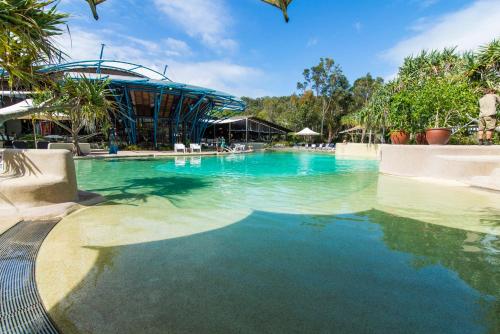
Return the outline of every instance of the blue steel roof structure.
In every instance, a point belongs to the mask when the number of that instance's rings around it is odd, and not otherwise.
[[[40,71],[44,73],[65,72],[74,77],[83,74],[75,70],[95,70],[95,73],[84,72],[85,76],[92,79],[110,79],[113,84],[118,84],[140,86],[145,90],[163,91],[165,93],[178,95],[182,94],[203,96],[213,101],[216,108],[228,109],[236,111],[243,111],[246,106],[242,100],[230,94],[207,88],[191,85],[174,82],[165,75],[157,71],[147,67],[133,63],[111,60],[87,60],[81,61],[44,66]],[[123,72],[131,75],[100,74],[102,70],[109,70]]]

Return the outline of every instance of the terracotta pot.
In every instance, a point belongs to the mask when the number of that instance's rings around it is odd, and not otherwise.
[[[410,136],[407,132],[403,131],[393,131],[390,133],[390,137],[392,144],[398,144],[403,145],[408,143],[410,138]]]
[[[426,133],[424,132],[419,132],[421,133],[417,133],[415,136],[416,143],[419,145],[428,145],[427,139],[426,137]]]
[[[426,132],[426,136],[427,142],[431,145],[446,145],[448,142],[451,136],[452,131],[448,128],[433,128],[431,129],[427,129]]]

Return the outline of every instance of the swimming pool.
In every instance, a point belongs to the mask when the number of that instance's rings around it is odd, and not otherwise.
[[[499,329],[500,291],[500,195],[492,193],[425,183],[379,175],[376,161],[339,159],[330,155],[307,153],[257,153],[248,155],[131,160],[82,160],[77,162],[79,188],[104,194],[110,202],[72,214],[55,227],[42,247],[37,264],[37,280],[44,303],[55,321],[63,330],[71,333],[102,332],[286,333],[323,332],[428,332],[481,333]]]

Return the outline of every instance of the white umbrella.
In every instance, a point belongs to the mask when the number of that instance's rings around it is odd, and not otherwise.
[[[316,136],[320,135],[320,134],[312,130],[307,127],[302,130],[296,133],[296,135],[303,136]]]

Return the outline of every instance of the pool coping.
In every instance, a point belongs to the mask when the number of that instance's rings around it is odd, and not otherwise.
[[[255,152],[257,150],[244,150],[246,151],[230,152],[218,152],[214,151],[202,152],[184,153],[153,151],[120,151],[116,154],[101,153],[94,151],[90,154],[85,156],[73,156],[74,160],[112,159],[133,158],[157,158],[180,157],[212,156],[226,155],[239,154],[246,154]]]

